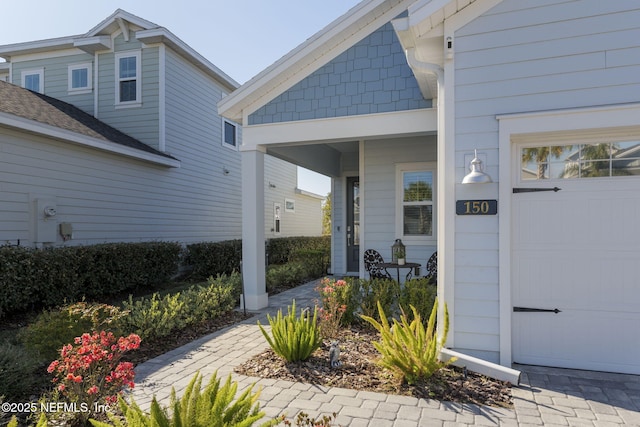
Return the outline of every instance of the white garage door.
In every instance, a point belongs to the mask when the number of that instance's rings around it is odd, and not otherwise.
[[[512,316],[513,361],[517,363],[640,374],[640,175],[640,143],[636,142],[518,148],[518,187],[512,196],[512,301],[514,309]],[[549,189],[560,186],[560,191],[529,191]]]

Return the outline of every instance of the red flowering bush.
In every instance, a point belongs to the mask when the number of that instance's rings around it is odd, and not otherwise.
[[[71,402],[77,403],[82,412],[88,415],[95,409],[97,404],[115,404],[118,396],[125,388],[134,388],[134,372],[132,363],[120,361],[125,352],[139,348],[140,340],[138,335],[132,334],[127,337],[116,338],[111,332],[100,331],[92,334],[86,333],[74,339],[74,344],[68,344],[62,347],[59,358],[51,363],[47,369],[49,373],[54,374],[53,383],[57,385],[57,391]]]
[[[348,283],[344,280],[339,280],[323,278],[316,290],[320,295],[321,308],[319,310],[320,328],[322,336],[329,339],[337,337],[345,314],[347,310],[350,292]]]

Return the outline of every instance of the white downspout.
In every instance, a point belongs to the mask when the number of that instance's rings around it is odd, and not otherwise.
[[[438,88],[437,109],[437,117],[438,127],[437,134],[438,166],[437,198],[439,206],[445,206],[449,201],[445,199],[446,191],[445,154],[446,145],[445,130],[444,85],[444,69],[437,64],[423,62],[416,59],[414,47],[406,50],[408,63],[414,73],[433,74],[437,77]],[[520,371],[499,365],[461,353],[454,351],[449,348],[443,348],[440,355],[441,360],[445,361],[453,359],[453,364],[496,379],[509,382],[515,385],[519,384],[521,375]],[[447,272],[448,268],[446,264],[449,257],[453,256],[453,248],[445,243],[445,232],[439,232],[452,226],[445,223],[445,208],[438,208],[438,251],[444,250],[446,256],[438,256],[438,293],[447,304],[453,314],[454,295],[451,286],[445,286],[445,282],[452,282],[451,278]],[[442,319],[444,315],[443,304],[439,304],[438,318]],[[453,334],[450,333],[447,342],[449,347],[453,347]],[[450,331],[455,330],[453,326],[453,315],[450,321]],[[439,326],[445,322],[438,322]],[[445,274],[440,274],[441,270]]]
[[[446,155],[445,109],[444,104],[445,97],[444,70],[440,65],[421,61],[416,58],[415,48],[410,48],[405,51],[409,66],[415,74],[430,74],[436,76],[438,89],[437,98],[437,171],[437,202],[439,207],[437,211],[437,249],[439,253],[438,260],[438,277],[437,292],[440,302],[439,306],[438,319],[443,319],[445,302],[451,314],[449,334],[447,338],[447,347],[454,347],[454,318],[455,320],[453,286],[445,286],[446,283],[453,284],[452,277],[448,272],[449,259],[454,256],[452,247],[446,243],[448,230],[452,225],[447,225],[445,213],[447,204]],[[438,321],[439,328],[443,326],[444,321]]]

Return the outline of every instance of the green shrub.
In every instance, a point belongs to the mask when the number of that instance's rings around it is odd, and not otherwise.
[[[291,257],[291,262],[304,263],[308,276],[315,278],[320,277],[326,274],[329,264],[329,259],[330,251],[323,249],[301,249],[294,252]]]
[[[381,336],[381,340],[374,343],[375,348],[380,352],[382,357],[380,361],[380,365],[398,374],[409,384],[414,384],[420,380],[429,378],[434,373],[448,364],[454,361],[442,362],[439,359],[440,350],[445,344],[449,326],[448,310],[445,304],[443,337],[438,339],[435,327],[437,312],[437,300],[435,301],[426,329],[417,311],[412,305],[413,319],[410,323],[407,317],[403,312],[400,321],[393,319],[392,327],[387,320],[382,306],[378,303],[380,322],[368,316],[360,316],[376,328]]]
[[[398,302],[400,307],[404,310],[407,315],[411,316],[410,306],[414,306],[424,322],[428,320],[437,296],[437,287],[431,284],[427,278],[418,278],[406,281],[400,290],[400,294]],[[410,316],[409,320],[413,320]]]
[[[282,265],[274,265],[267,267],[265,275],[267,293],[276,293],[284,289],[288,289],[296,286],[304,282],[309,277],[305,265],[301,263],[292,262]]]
[[[194,325],[215,318],[231,310],[235,307],[239,295],[237,291],[240,283],[240,276],[237,272],[228,276],[219,276],[216,278],[210,277],[207,282],[207,285],[197,285],[183,292],[181,296],[184,301],[184,306],[186,310],[186,325]]]
[[[36,390],[37,390],[46,383],[46,377],[37,373],[38,369],[44,372],[46,367],[35,357],[25,349],[23,347],[9,343],[5,343],[0,349],[0,396],[4,396],[9,401],[19,401],[29,397]]]
[[[12,312],[51,307],[69,302],[78,301],[84,297],[95,299],[113,296],[125,291],[137,288],[143,288],[165,282],[177,273],[182,248],[178,243],[166,242],[149,242],[145,243],[118,243],[88,246],[81,246],[54,248],[39,250],[20,247],[0,247],[0,316]]]
[[[11,311],[20,311],[31,307],[36,297],[37,288],[34,285],[35,281],[36,271],[33,266],[34,262],[31,249],[19,247],[0,246],[0,317]]]
[[[172,388],[170,410],[161,408],[154,395],[149,414],[143,412],[135,402],[129,404],[120,397],[119,404],[126,423],[110,415],[111,424],[94,420],[90,420],[94,427],[124,426],[133,427],[152,426],[175,427],[183,426],[198,427],[223,426],[234,427],[249,427],[265,416],[260,410],[257,401],[260,392],[253,393],[253,386],[248,387],[234,402],[238,386],[237,382],[232,382],[230,374],[222,386],[215,372],[206,387],[202,390],[202,376],[198,372],[188,385],[182,398],[178,401],[174,388]],[[274,425],[274,421],[262,425]]]
[[[274,318],[267,314],[267,318],[271,327],[271,337],[266,331],[258,320],[259,328],[274,352],[289,362],[293,362],[306,360],[314,351],[320,347],[322,340],[317,321],[318,311],[316,306],[312,317],[308,310],[303,310],[298,318],[296,314],[295,299],[291,306],[288,306],[288,315],[283,317],[282,310],[278,310],[276,317]]]
[[[63,345],[72,343],[75,337],[79,337],[84,333],[101,329],[117,333],[117,326],[119,319],[126,315],[126,312],[122,312],[116,307],[109,305],[80,302],[74,304],[66,305],[59,309],[45,311],[38,315],[34,322],[33,322],[19,334],[20,340],[28,351],[43,361],[50,361],[57,358]]]
[[[206,286],[195,285],[184,291],[162,296],[158,293],[154,293],[150,298],[143,298],[135,300],[130,296],[128,300],[123,302],[123,308],[129,312],[128,316],[121,318],[118,323],[120,330],[138,334],[143,340],[160,338],[168,335],[177,330],[200,323],[218,316],[230,310],[235,306],[238,284],[240,280],[237,272],[228,277],[222,275],[217,278],[210,278]]]
[[[381,320],[378,316],[379,312],[378,305],[380,305],[385,313],[393,313],[395,308],[394,305],[398,299],[400,288],[399,284],[395,280],[385,279],[372,279],[370,280],[358,280],[359,286],[356,296],[359,302],[359,313],[376,319]]]
[[[224,275],[228,275],[240,269],[240,262],[242,258],[242,244],[241,240],[228,240],[230,241],[212,242],[208,242],[192,244],[187,246],[187,254],[185,260],[185,264],[192,267],[190,278],[194,280],[207,278],[213,276]]]
[[[294,258],[299,251],[311,250],[312,251],[319,250],[326,254],[330,254],[330,244],[331,240],[330,236],[311,237],[307,236],[299,237],[288,237],[269,239],[266,245],[267,256],[269,265],[276,264],[285,264],[294,260]],[[325,270],[320,275],[324,274]]]

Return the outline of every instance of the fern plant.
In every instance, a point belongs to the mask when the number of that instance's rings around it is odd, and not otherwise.
[[[295,299],[289,307],[287,316],[283,316],[282,310],[278,310],[276,317],[274,318],[267,314],[267,318],[271,327],[271,337],[258,320],[258,325],[262,333],[273,350],[277,354],[289,362],[302,361],[308,359],[313,352],[321,346],[322,340],[317,321],[318,313],[317,307],[314,308],[313,317],[308,310],[303,310],[298,318],[296,314]]]
[[[426,328],[421,319],[420,315],[414,306],[410,305],[413,315],[413,319],[410,323],[406,314],[402,312],[400,321],[394,318],[391,326],[380,303],[378,303],[380,322],[369,316],[361,315],[361,318],[369,323],[377,329],[381,336],[381,340],[373,343],[382,356],[380,362],[381,366],[397,373],[409,384],[414,384],[420,380],[429,378],[436,372],[454,361],[454,359],[442,363],[439,359],[440,350],[445,344],[449,326],[448,310],[445,304],[444,326],[442,338],[438,339],[435,327],[438,301],[436,300],[430,315]]]
[[[178,427],[184,426],[197,427],[221,426],[228,427],[249,427],[265,416],[264,412],[260,411],[258,402],[259,392],[253,393],[253,385],[249,387],[234,401],[238,386],[238,382],[232,382],[230,374],[223,386],[217,377],[217,373],[213,374],[208,384],[202,391],[202,377],[198,371],[189,383],[182,397],[178,400],[174,389],[172,388],[171,396],[170,411],[165,408],[161,408],[155,397],[152,400],[149,414],[143,412],[135,402],[129,404],[120,396],[119,401],[120,408],[124,416],[124,422],[114,416],[110,416],[111,424],[95,420],[89,420],[94,427],[145,427],[149,426]],[[276,419],[262,423],[262,426],[272,426],[276,424]]]

